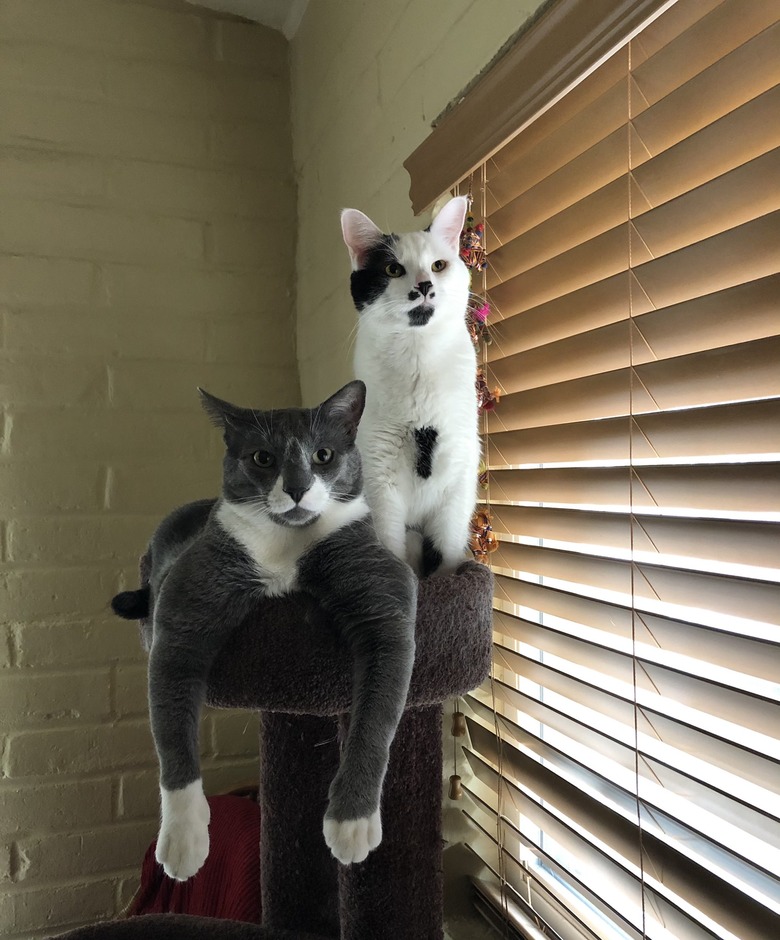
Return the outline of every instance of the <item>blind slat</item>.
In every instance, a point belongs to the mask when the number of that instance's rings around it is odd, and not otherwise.
[[[514,335],[525,335],[527,343],[532,339],[523,328],[526,315],[506,321],[495,329],[488,359],[492,376],[506,393],[623,367],[631,363],[637,364],[720,348],[755,339],[767,338],[780,333],[776,304],[780,286],[780,277],[776,275],[677,305],[634,315],[630,320],[624,303],[621,317],[615,322],[572,334],[564,338],[511,353]]]
[[[517,628],[513,623],[514,616],[540,623],[548,623],[553,619],[579,624],[583,634],[590,630],[613,636],[616,640],[611,644],[617,648],[632,641],[673,656],[695,657],[702,662],[730,669],[766,683],[774,683],[780,673],[780,638],[773,629],[756,625],[751,633],[749,621],[730,625],[731,629],[694,622],[663,617],[624,606],[571,593],[542,584],[517,579],[498,574],[496,578],[496,629],[507,629],[512,636]]]
[[[543,738],[502,709],[498,721],[501,739],[517,749],[529,751],[546,766],[552,767],[565,779],[584,787],[598,799],[602,798],[620,807],[624,815],[633,815],[638,798],[662,833],[666,831],[673,842],[682,844],[681,852],[699,861],[717,858],[721,870],[754,886],[770,897],[780,884],[776,879],[780,864],[780,822],[774,817],[748,807],[724,788],[706,784],[671,763],[651,757],[642,749],[637,777],[631,747],[625,746],[615,760],[607,756],[603,736],[595,740],[595,751],[591,751],[595,736],[586,737],[581,726],[574,726],[572,736],[557,730],[552,722],[546,724]],[[491,707],[472,697],[469,703],[486,728],[492,731],[496,727]],[[738,780],[727,778],[728,782],[741,786]],[[601,757],[597,764],[593,758],[594,752]]]
[[[599,940],[599,925],[593,914],[593,908],[600,910],[611,919],[617,919],[628,936],[641,940],[636,927],[625,919],[614,905],[609,904],[573,873],[571,865],[562,864],[548,852],[518,831],[510,821],[497,813],[490,798],[481,799],[490,787],[475,777],[472,785],[465,788],[472,804],[463,811],[473,825],[474,834],[468,845],[496,877],[504,880],[509,890],[509,896],[531,902],[532,909],[544,918],[545,935],[556,929],[555,938],[568,934],[574,924],[577,938],[589,937]],[[559,906],[552,907],[549,900],[552,894],[550,886],[551,879],[561,879],[576,886],[578,893],[587,899],[592,908],[577,905],[577,910],[561,911]],[[534,866],[521,868],[517,861],[518,846],[523,846],[527,857],[530,853],[535,859]],[[502,836],[500,847],[496,833],[500,830]],[[499,853],[503,858],[499,864]]]
[[[631,424],[634,435],[632,442],[626,432],[627,422],[625,417],[513,431],[492,430],[487,443],[488,464],[492,467],[614,461],[626,465],[632,456],[635,463],[648,462],[659,464],[665,460],[679,462],[703,458],[714,460],[727,457],[746,458],[780,453],[780,397],[772,400],[725,405],[635,416]]]
[[[677,895],[681,893],[701,910],[717,917],[725,926],[740,929],[741,940],[765,940],[780,923],[778,917],[758,902],[678,853],[648,832],[646,850],[653,853],[653,869],[659,873],[659,882]],[[578,818],[577,805],[587,804],[591,833],[600,843],[616,852],[632,866],[638,863],[638,847],[634,837],[634,825],[628,820],[623,820],[588,796],[513,749],[503,746],[500,760],[494,734],[473,721],[470,726],[471,739],[480,755],[484,755],[496,766],[500,763],[512,776],[513,781],[520,781],[531,790],[536,788],[551,795],[545,804],[558,807],[567,818]],[[518,797],[526,813],[547,813],[540,821],[543,826],[553,827],[549,812],[510,781],[509,786]],[[467,756],[476,775],[490,767],[480,757],[467,750]],[[581,833],[576,852],[582,852],[588,842],[582,842]],[[691,876],[691,866],[696,868],[695,876]],[[491,780],[497,785],[495,770]],[[749,919],[744,925],[741,920],[747,915]]]
[[[715,624],[720,617],[742,618],[780,626],[780,585],[742,578],[680,570],[642,563],[634,563],[573,552],[505,542],[501,542],[498,550],[492,556],[495,567],[524,572],[566,583],[585,591],[592,591],[591,596],[607,593],[635,599],[635,606],[646,611],[684,619],[692,619],[684,614],[688,611],[699,611],[702,618],[709,616]]]
[[[776,75],[765,66],[775,54],[778,40],[778,30],[776,12],[771,5],[757,0],[751,0],[754,9],[757,4],[763,7],[763,22],[768,25],[753,38],[716,61],[707,69],[686,82],[660,100],[655,108],[642,109],[642,100],[648,95],[654,96],[645,79],[635,76],[637,87],[633,124],[642,139],[652,142],[654,150],[667,148],[672,143],[690,136],[730,111],[772,87],[776,82]],[[732,0],[731,7],[739,17],[741,10],[740,0]],[[653,77],[663,81],[662,68]]]
[[[492,431],[539,427],[634,415],[773,398],[777,393],[777,363],[780,359],[780,336],[664,360],[657,360],[542,386],[506,395],[502,400],[500,409],[490,413],[488,427]],[[496,374],[490,369],[489,380]]]
[[[772,189],[780,168],[780,149],[776,148],[751,159],[747,156],[743,164],[707,182],[696,179],[694,188],[681,193],[677,181],[664,187],[658,182],[652,187],[639,170],[618,178],[563,211],[491,252],[488,282],[489,288],[541,265],[627,222],[631,217],[636,234],[634,248],[645,247],[652,258],[662,256],[765,215],[777,208],[777,195]],[[631,187],[630,202],[626,196]]]
[[[498,860],[499,844],[495,833],[500,830],[505,860],[518,858],[519,845],[523,847],[526,857],[531,852],[538,864],[527,869],[537,887],[544,886],[540,868],[571,885],[592,904],[620,923],[622,928],[641,940],[641,934],[637,932],[638,912],[640,908],[639,886],[632,876],[597,849],[579,840],[576,834],[553,818],[543,819],[546,830],[544,839],[535,839],[519,830],[519,813],[512,809],[499,815],[496,809],[494,782],[497,776],[491,768],[472,753],[467,752],[467,756],[475,771],[475,780],[464,788],[474,804],[465,810],[467,817],[480,829],[476,844],[476,852],[495,873],[499,875]],[[523,896],[521,871],[511,866],[505,877],[510,885]],[[609,903],[598,893],[609,884],[613,890],[607,895]],[[577,936],[582,936],[583,927],[587,930],[587,923],[579,919]],[[587,865],[588,879],[583,879],[579,873]],[[519,803],[523,798],[518,792],[515,798]],[[493,844],[485,844],[485,837]],[[533,820],[533,809],[528,813]]]
[[[543,543],[548,542],[594,545],[627,552],[663,555],[686,556],[707,561],[769,569],[773,565],[780,582],[780,526],[767,522],[740,522],[733,520],[685,519],[588,511],[580,509],[566,510],[500,506],[493,503],[493,529],[498,533],[538,539]]]
[[[516,144],[517,154],[505,153],[490,162],[487,211],[489,219],[497,215],[496,227],[491,226],[500,245],[509,235],[499,210],[526,194],[549,189],[555,206],[569,185],[584,187],[583,194],[610,180],[609,167],[625,167],[625,129],[629,91],[625,65],[621,70],[615,60],[608,74],[595,73],[589,80],[600,94],[594,97],[590,87],[578,89],[592,99],[565,124],[545,135],[545,125],[540,122],[534,135],[521,135]],[[734,145],[732,128],[718,125],[721,119],[744,106],[773,87],[772,75],[762,68],[762,57],[777,41],[770,8],[765,2],[759,12],[759,20],[749,27],[753,41],[733,49],[731,55],[717,61],[687,82],[658,94],[670,77],[663,62],[652,59],[644,67],[654,66],[636,79],[640,70],[634,70],[635,87],[631,89],[634,131],[631,142],[637,168],[646,160],[694,137],[710,125],[714,130],[700,140],[703,145],[715,134],[724,138],[724,152],[708,160],[725,161]],[[730,4],[736,20],[749,24],[735,3]],[[619,166],[615,148],[623,136],[623,161]],[[581,170],[595,169],[595,174],[572,172],[569,168],[581,162]],[[604,163],[600,167],[590,151],[598,151]],[[562,186],[551,186],[554,175]],[[552,113],[548,121],[559,120],[559,115]],[[722,93],[723,85],[728,85],[728,95]],[[696,149],[695,142],[685,149]]]
[[[657,205],[690,190],[779,146],[780,129],[774,119],[780,107],[780,86],[775,85],[731,111],[691,136],[676,142],[663,134],[663,127],[656,128],[657,139],[644,139],[630,126],[633,175],[640,191],[647,196],[650,204]],[[488,180],[488,200],[496,206],[489,213],[488,239],[490,244],[499,246],[525,233],[624,176],[626,169],[626,129],[621,126],[535,185],[516,195],[505,185],[498,196],[499,184],[494,178]],[[507,183],[516,179],[510,172]]]
[[[654,307],[663,307],[778,273],[780,262],[774,243],[774,237],[780,225],[780,210],[769,214],[658,258],[652,258],[648,249],[633,237],[627,222],[528,271],[500,284],[491,284],[490,297],[503,319],[612,277],[628,269],[629,241],[631,237],[632,276]]]
[[[490,689],[474,691],[468,699],[479,701],[481,708],[490,711],[493,706],[493,697],[503,715],[512,710],[528,724],[538,723],[548,731],[578,745],[589,754],[587,766],[607,774],[613,765],[633,774],[636,769],[636,746],[642,756],[639,766],[640,774],[656,783],[656,768],[667,767],[674,771],[683,784],[676,792],[686,795],[691,780],[708,780],[708,789],[721,796],[717,807],[730,806],[736,800],[755,806],[760,812],[750,814],[752,819],[759,820],[755,836],[766,838],[765,820],[771,820],[776,841],[778,808],[766,781],[772,780],[776,770],[739,745],[718,742],[702,732],[654,712],[642,717],[638,730],[633,723],[633,709],[623,708],[626,723],[616,719],[608,693],[598,695],[586,690],[590,705],[580,704],[575,711],[570,707],[572,702],[579,702],[577,681],[560,674],[550,674],[550,685],[544,685],[545,695],[541,697],[530,689],[525,692],[495,678]],[[574,749],[570,744],[562,750],[564,754],[572,753]],[[740,823],[742,810],[738,809],[735,825]],[[636,793],[636,786],[626,785],[628,792]],[[659,723],[666,733],[659,735],[656,729]],[[568,698],[561,688],[574,694]]]
[[[750,9],[743,10],[740,0],[712,5],[699,0],[697,21],[678,37],[687,52],[684,71],[670,71],[668,56],[678,57],[653,30],[674,30],[690,12],[683,9],[674,10],[644,30],[642,41],[635,43],[632,51],[633,81],[637,84],[633,111],[635,117],[666,98],[666,104],[654,121],[646,121],[643,130],[652,142],[659,136],[646,130],[660,124],[677,128],[676,139],[686,136],[688,123],[706,114],[702,124],[710,123],[755,95],[764,78],[764,71],[754,68],[764,47],[754,50],[750,40],[763,44],[762,32],[773,24],[772,10],[760,0],[748,0]],[[488,215],[517,195],[535,185],[564,163],[572,160],[625,122],[627,97],[627,53],[623,49],[572,91],[559,105],[542,116],[522,134],[506,145],[489,162],[490,192],[495,201],[488,201]],[[725,83],[729,86],[729,97],[712,93],[712,86],[718,89]],[[725,43],[720,32],[728,22]],[[718,7],[709,18],[707,6]],[[674,137],[667,130],[666,143]]]
[[[755,905],[760,906],[759,898],[771,898],[777,882],[773,874],[751,864],[751,859],[739,858],[683,826],[657,808],[649,806],[642,799],[639,810],[648,817],[647,837],[650,842],[644,856],[652,862],[645,872],[674,896],[679,896],[679,878],[685,883],[694,871],[701,880],[704,866],[701,856],[703,851],[712,858],[713,868],[707,871],[713,879],[737,892],[747,890],[756,894]],[[570,783],[553,771],[536,772],[531,768],[548,766],[527,755],[502,734],[499,745],[494,729],[470,717],[468,723],[471,738],[480,754],[506,769],[503,775],[513,796],[513,801],[520,816],[527,815],[539,826],[554,833],[552,838],[561,838],[562,822],[572,819],[565,808]],[[596,847],[631,874],[632,856],[625,851],[632,848],[616,837],[616,827],[630,825],[635,805],[629,794],[622,793],[611,781],[602,778],[592,793],[581,791],[581,800],[591,800],[593,812],[614,813],[613,825],[607,834],[615,841],[590,840],[577,830],[572,848],[573,858],[581,857]],[[717,911],[716,899],[703,895],[700,910],[708,913]],[[617,801],[611,806],[601,801],[615,796]],[[621,880],[616,872],[611,872],[612,881]],[[622,800],[623,808],[618,814],[614,811]],[[538,741],[542,752],[551,751]],[[547,807],[559,808],[559,815]],[[475,766],[468,751],[470,766]],[[489,781],[498,783],[494,775]]]
[[[721,516],[738,513],[760,515],[780,510],[780,463],[728,464],[639,467],[630,472],[623,468],[588,468],[529,470],[493,470],[489,479],[492,504],[503,501],[526,504],[613,507],[625,510],[631,505],[639,510],[656,510],[661,513],[692,515],[706,513]]]
[[[744,689],[741,675],[725,673],[720,681],[703,679],[654,660],[640,649],[633,655],[630,649],[618,649],[610,643],[609,636],[580,638],[570,633],[521,620],[522,627],[512,635],[522,643],[556,657],[557,667],[576,677],[596,684],[600,681],[615,694],[631,697],[626,690],[633,687],[634,662],[641,664],[641,673],[636,679],[636,687],[641,703],[659,713],[693,723],[698,722],[704,731],[750,748],[752,739],[740,736],[740,730],[763,736],[762,749],[777,767],[780,762],[780,738],[776,735],[780,724],[780,693],[775,687],[774,694],[757,702]],[[502,648],[502,653],[512,657],[515,651]]]
[[[633,699],[599,685],[591,684],[561,668],[541,664],[537,658],[500,648],[497,657],[498,666],[506,672],[506,685],[513,673],[528,684],[528,695],[534,695],[541,701],[535,686],[545,690],[544,704],[539,714],[548,716],[558,707],[569,715],[585,730],[609,736],[613,740],[633,745],[635,714]],[[644,705],[640,725],[644,734],[643,751],[649,756],[658,759],[671,752],[679,755],[692,754],[703,763],[738,781],[741,789],[751,792],[758,787],[762,811],[775,818],[777,814],[766,794],[772,794],[778,763],[756,753],[739,741],[729,741],[710,734],[698,727],[664,714],[661,710]],[[609,747],[603,743],[594,753],[593,761],[597,762],[599,753],[609,754]]]

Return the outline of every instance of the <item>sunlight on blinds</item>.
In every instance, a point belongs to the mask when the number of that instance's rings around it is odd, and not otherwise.
[[[496,577],[493,677],[468,697],[468,815],[476,828],[472,847],[515,901],[568,940],[580,937],[667,940],[761,940],[780,935],[780,217],[780,89],[777,62],[780,4],[755,0],[678,0],[486,161],[484,199],[492,344],[486,347],[487,380],[502,396],[486,422],[489,500],[499,547],[491,559]]]

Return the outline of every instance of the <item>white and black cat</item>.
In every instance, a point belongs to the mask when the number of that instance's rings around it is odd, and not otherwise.
[[[378,541],[363,492],[361,462],[354,440],[365,402],[364,383],[355,380],[316,408],[263,411],[239,408],[201,391],[204,408],[224,433],[225,449],[222,498],[195,502],[177,509],[162,522],[150,541],[151,573],[148,588],[120,593],[111,601],[115,613],[130,619],[152,616],[153,630],[149,663],[149,699],[151,724],[160,764],[161,822],[156,855],[168,875],[181,881],[197,873],[208,853],[209,808],[203,792],[199,762],[198,727],[210,666],[234,627],[255,610],[258,599],[298,590],[310,593],[327,612],[353,652],[355,675],[350,726],[340,766],[330,788],[323,835],[334,856],[344,864],[361,861],[381,842],[380,798],[390,746],[405,703],[413,661],[416,583],[412,572]],[[360,558],[355,555],[354,544],[361,544]]]
[[[455,197],[445,204],[426,230],[399,235],[383,233],[364,213],[348,208],[341,215],[343,235],[352,261],[351,293],[359,315],[355,355],[355,374],[367,385],[367,403],[358,438],[366,479],[366,493],[380,538],[399,558],[409,561],[422,575],[452,572],[464,558],[475,501],[480,449],[478,435],[475,381],[476,355],[466,323],[470,276],[459,254],[460,236],[467,207],[466,197]],[[416,531],[423,536],[420,555],[420,539],[409,534]]]

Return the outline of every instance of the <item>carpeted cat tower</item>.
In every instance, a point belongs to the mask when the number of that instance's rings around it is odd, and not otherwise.
[[[260,710],[261,719],[260,748],[261,866],[262,926],[177,915],[157,915],[83,928],[65,935],[72,940],[142,936],[146,938],[213,937],[228,940],[439,940],[443,937],[441,804],[443,772],[441,738],[442,703],[479,685],[488,676],[491,654],[492,575],[487,567],[468,561],[452,576],[423,580],[419,588],[415,664],[406,709],[393,742],[382,801],[383,841],[362,864],[341,867],[330,854],[321,835],[328,787],[338,765],[340,743],[347,728],[351,691],[351,659],[324,613],[303,594],[264,600],[256,616],[239,625],[211,670],[208,700],[214,706]]]

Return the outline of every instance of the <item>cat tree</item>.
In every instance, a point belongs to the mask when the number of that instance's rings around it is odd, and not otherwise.
[[[263,601],[257,615],[240,624],[211,669],[208,698],[212,705],[260,710],[261,720],[260,765],[262,926],[173,915],[158,915],[84,928],[65,935],[72,940],[142,936],[146,938],[204,937],[236,940],[438,940],[442,938],[442,839],[441,832],[442,760],[441,737],[442,703],[479,685],[488,674],[491,654],[492,575],[486,567],[468,561],[452,576],[424,580],[420,585],[416,631],[416,656],[407,705],[392,746],[382,802],[383,842],[362,864],[340,867],[327,850],[321,831],[328,786],[338,766],[339,741],[346,730],[351,693],[351,660],[323,612],[302,594]]]

